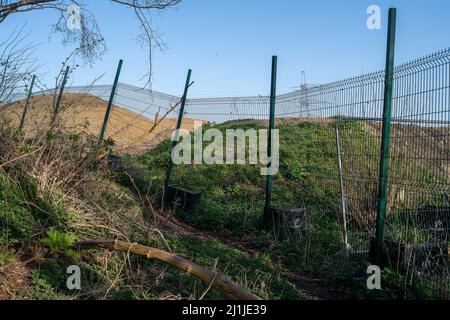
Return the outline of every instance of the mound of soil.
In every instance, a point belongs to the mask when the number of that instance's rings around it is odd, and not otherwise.
[[[145,151],[171,136],[176,124],[176,119],[170,118],[163,119],[155,128],[155,120],[113,104],[105,138],[112,138],[116,142],[115,150],[130,153],[140,153]],[[67,93],[63,95],[58,121],[59,126],[69,131],[82,132],[95,135],[99,135],[106,109],[107,102],[100,98],[92,95],[80,93]],[[24,127],[25,134],[30,137],[49,128],[51,121],[55,95],[37,95],[30,99],[29,107]],[[19,125],[25,102],[21,100],[11,104],[0,106],[0,114],[14,125]],[[194,129],[194,119],[184,118],[182,128],[190,131]]]
[[[429,169],[438,174],[450,178],[450,127],[429,127],[410,124],[402,124],[394,123],[391,129],[391,146],[393,151],[391,157],[395,158],[399,158],[398,154],[402,152],[405,161],[409,161],[412,166],[417,164]],[[377,137],[381,137],[381,122],[368,121],[365,125],[365,129]],[[412,167],[409,172],[414,172],[416,168]]]

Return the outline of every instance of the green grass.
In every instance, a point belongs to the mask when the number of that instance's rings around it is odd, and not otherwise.
[[[333,265],[328,258],[339,255],[342,251],[341,228],[336,216],[340,209],[334,128],[333,123],[301,123],[280,125],[280,172],[274,177],[272,205],[282,207],[308,207],[312,217],[313,227],[286,241],[278,241],[262,230],[265,179],[258,165],[176,165],[172,182],[182,187],[203,192],[197,213],[191,216],[179,213],[188,223],[200,229],[214,231],[250,241],[258,250],[257,254],[243,252],[225,245],[217,240],[202,240],[192,237],[176,238],[169,234],[165,235],[175,253],[181,254],[203,266],[213,268],[217,262],[217,268],[239,284],[257,294],[269,299],[298,299],[305,298],[277,271],[280,263],[292,271],[327,278],[331,284],[346,285],[350,288],[347,296],[366,297],[360,281],[355,281],[343,266]],[[85,216],[71,209],[70,203],[54,188],[40,189],[37,182],[17,165],[0,170],[0,266],[14,263],[20,248],[41,246],[44,236],[52,249],[45,252],[46,261],[38,266],[33,266],[27,279],[33,288],[28,292],[20,293],[21,297],[36,299],[99,298],[94,292],[103,292],[114,283],[114,290],[108,291],[107,298],[124,299],[158,299],[165,296],[193,297],[199,298],[206,289],[206,285],[188,275],[145,258],[116,253],[111,255],[105,267],[103,251],[83,253],[81,259],[84,288],[79,292],[70,292],[65,287],[65,267],[79,257],[69,250],[69,243],[74,239],[113,237],[105,229],[95,228],[87,230],[73,226],[85,223]],[[171,141],[165,141],[151,151],[138,157],[129,156],[124,159],[134,183],[122,172],[110,177],[101,172],[97,172],[106,186],[98,195],[96,204],[110,214],[105,225],[122,230],[132,240],[146,245],[164,248],[164,244],[130,222],[134,218],[150,217],[149,210],[141,205],[134,188],[135,184],[141,195],[146,195],[158,202],[162,195],[163,181],[170,153]],[[345,173],[353,211],[365,216],[373,208],[376,197],[377,159],[378,143],[358,122],[344,122],[341,126]],[[369,298],[389,298],[402,296],[402,280],[388,273],[388,290],[379,296],[372,294]],[[429,189],[439,179],[430,169],[415,165],[414,179],[422,181],[422,188]],[[228,129],[257,129],[263,127],[257,121],[214,126],[224,132]],[[411,173],[410,167],[401,155],[395,162],[395,176],[406,176]],[[420,285],[413,295],[428,298],[430,289]],[[417,206],[413,199],[408,199],[396,207],[407,210]],[[367,234],[354,232],[350,234],[352,241],[368,241]],[[206,299],[225,298],[219,292],[211,290],[205,295]],[[406,237],[400,227],[388,231],[396,237]],[[131,262],[130,270],[122,271],[127,261]],[[413,239],[422,239],[422,235],[412,234]]]
[[[273,180],[272,205],[282,207],[309,207],[313,215],[314,227],[294,241],[280,243],[264,236],[261,219],[264,205],[265,177],[260,175],[260,165],[179,165],[174,168],[172,183],[184,188],[202,192],[202,199],[195,215],[189,216],[179,211],[181,217],[198,228],[246,238],[263,239],[260,250],[270,255],[269,247],[279,252],[280,261],[294,270],[333,278],[337,272],[328,273],[333,264],[324,267],[324,261],[329,257],[338,256],[342,251],[341,227],[336,218],[340,210],[340,196],[336,154],[335,125],[331,122],[301,122],[294,124],[283,124],[278,127],[280,131],[280,170]],[[379,139],[364,129],[362,123],[355,121],[342,121],[340,127],[345,182],[347,197],[351,199],[350,207],[355,219],[349,236],[353,243],[369,244],[368,231],[374,226],[365,222],[369,213],[373,214],[376,210],[379,155]],[[140,173],[134,180],[141,191],[154,196],[155,200],[160,201],[165,171],[169,158],[171,145],[170,141],[165,141],[151,151],[138,157],[129,157],[124,160],[130,167],[140,167]],[[429,192],[435,189],[436,181],[442,182],[442,177],[438,176],[432,170],[412,161],[410,156],[397,148],[391,166],[391,179],[401,178],[397,186],[411,182],[414,188]],[[414,212],[421,204],[412,191],[400,200],[391,195],[390,202],[391,208],[405,209]],[[254,121],[239,122],[213,126],[224,133],[229,129],[262,129],[261,123]],[[392,231],[389,227],[387,236],[396,237],[402,236],[418,241],[421,237],[406,235],[401,224],[397,224]],[[129,178],[118,175],[124,184]],[[346,273],[341,267],[339,272]],[[204,131],[210,127],[204,126]]]
[[[3,227],[0,233],[0,240],[4,243],[15,244],[13,243],[27,242],[29,243],[37,240],[33,236],[37,230],[45,229],[51,227],[56,227],[64,230],[71,221],[73,221],[73,216],[66,212],[62,203],[60,196],[56,193],[42,193],[38,192],[37,185],[33,179],[23,174],[19,174],[18,180],[13,180],[0,171],[0,217]]]
[[[217,240],[213,239],[205,240],[196,239],[191,237],[184,237],[172,242],[175,251],[186,255],[195,262],[201,265],[212,269],[215,265],[217,260],[217,270],[228,275],[235,281],[242,286],[248,288],[257,294],[261,295],[265,298],[274,299],[292,300],[300,298],[298,291],[294,286],[283,278],[273,265],[269,256],[261,254],[251,255],[243,253],[236,249],[224,245]],[[212,292],[206,297],[210,299],[223,298],[223,295],[216,292]]]
[[[15,263],[15,254],[22,248],[44,246],[45,259],[37,265],[33,265],[28,275],[29,290],[16,292],[17,296],[26,299],[47,300],[80,298],[85,299],[99,298],[93,291],[99,288],[107,289],[115,279],[119,279],[107,297],[111,299],[159,299],[168,293],[172,296],[184,297],[193,295],[197,298],[207,289],[206,285],[191,276],[157,262],[134,256],[127,258],[125,254],[114,253],[109,257],[107,265],[101,262],[104,254],[101,250],[94,252],[83,252],[81,256],[69,246],[77,239],[82,239],[86,237],[85,231],[73,227],[73,222],[82,220],[66,207],[66,203],[56,192],[48,193],[38,190],[37,184],[32,178],[20,174],[13,179],[6,172],[0,172],[0,221],[3,227],[1,231],[0,266]],[[244,287],[259,295],[273,299],[296,299],[300,298],[295,287],[270,266],[271,262],[263,256],[251,256],[226,246],[215,240],[202,241],[192,238],[173,239],[170,234],[165,234],[176,254],[181,254],[203,266],[212,268],[218,257],[218,270],[223,272]],[[120,186],[117,191],[120,195],[116,194],[115,187],[101,193],[103,208],[113,213],[117,210],[126,211],[131,218],[133,212],[144,217],[147,214],[129,189]],[[82,272],[82,290],[71,291],[66,288],[66,268],[72,264],[80,265]],[[149,238],[146,234],[128,222],[129,226],[123,226],[124,230],[128,229],[131,239],[147,246],[160,247],[164,245]],[[204,298],[208,299],[221,299],[226,297],[212,288]],[[103,236],[105,231],[90,230],[88,234]],[[123,271],[123,266],[127,266],[128,258],[131,263],[131,270]],[[157,280],[163,271],[165,275],[163,280]]]
[[[239,235],[257,231],[261,228],[261,221],[264,205],[265,183],[266,178],[260,174],[261,167],[257,165],[202,165],[183,165],[175,166],[172,183],[188,189],[202,192],[202,199],[196,215],[183,217],[190,223],[202,229],[218,231]],[[334,139],[323,139],[329,136],[330,127],[309,123],[301,123],[293,126],[284,126],[280,128],[280,173],[274,177],[272,202],[275,206],[298,207],[317,207],[331,214],[337,211],[339,204],[339,195],[337,189],[335,154]],[[127,163],[145,170],[146,174],[142,177],[137,177],[136,182],[143,192],[161,195],[164,176],[170,153],[170,141],[165,141],[150,152],[137,158],[129,158]],[[244,125],[238,124],[228,124],[215,127],[225,133],[227,129],[235,129],[262,128],[257,124],[248,123]],[[153,177],[147,181],[145,177]],[[125,181],[127,177],[121,177]]]

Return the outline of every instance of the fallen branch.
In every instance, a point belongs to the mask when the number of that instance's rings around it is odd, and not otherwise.
[[[39,148],[31,152],[27,153],[15,158],[4,163],[0,164],[0,169],[7,165],[8,165],[14,162],[29,156],[35,153],[41,149],[43,148]]]
[[[83,241],[75,245],[75,248],[80,250],[87,249],[104,249],[129,252],[162,262],[172,266],[198,278],[204,282],[209,286],[212,285],[212,286],[232,299],[239,300],[262,300],[261,298],[240,287],[229,278],[220,273],[206,269],[192,262],[171,253],[159,249],[148,247],[134,243],[130,243],[122,241],[115,240]]]

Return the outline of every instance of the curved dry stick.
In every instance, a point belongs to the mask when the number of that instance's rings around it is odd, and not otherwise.
[[[97,241],[94,240],[90,241],[82,241],[75,245],[75,248],[80,250],[87,249],[104,249],[129,252],[162,262],[172,266],[198,278],[207,284],[212,286],[232,299],[239,300],[261,300],[263,299],[240,287],[229,278],[220,273],[206,269],[192,262],[178,256],[162,250],[133,243],[115,240],[101,240]]]
[[[27,157],[33,154],[42,149],[42,147],[39,148],[31,152],[24,154],[13,159],[0,164],[0,169],[7,165],[8,165],[23,158]]]

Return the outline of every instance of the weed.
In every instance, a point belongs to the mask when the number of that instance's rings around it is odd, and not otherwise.
[[[50,229],[52,230],[47,231],[47,236],[40,241],[49,247],[50,253],[54,254],[55,253],[60,253],[76,261],[80,260],[80,254],[72,249],[72,246],[77,239],[77,236],[72,233],[63,233],[58,231],[54,229]]]

